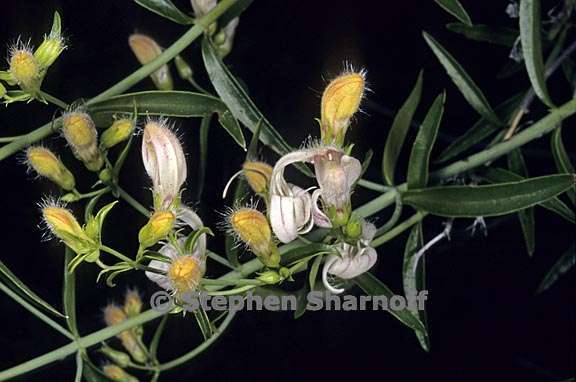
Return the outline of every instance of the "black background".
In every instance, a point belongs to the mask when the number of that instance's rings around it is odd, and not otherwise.
[[[432,352],[422,352],[413,334],[386,312],[311,312],[294,321],[290,313],[242,312],[214,347],[183,367],[167,373],[161,380],[184,381],[194,377],[212,381],[239,380],[379,379],[409,382],[426,378],[451,381],[556,381],[574,375],[574,290],[573,270],[542,296],[534,293],[545,272],[574,239],[571,226],[546,210],[537,209],[537,245],[533,259],[527,256],[516,216],[491,221],[488,237],[472,237],[464,230],[472,221],[458,221],[451,243],[442,243],[428,253],[427,262]],[[370,107],[357,119],[349,136],[360,158],[369,147],[377,154],[367,178],[379,181],[378,164],[391,117],[387,110],[396,110],[407,96],[421,67],[425,70],[423,99],[416,118],[420,119],[441,89],[447,89],[446,111],[436,154],[478,118],[446,75],[420,35],[423,29],[431,33],[459,59],[494,105],[528,86],[524,73],[507,80],[495,80],[496,73],[507,60],[508,49],[469,41],[444,29],[445,24],[454,20],[430,0],[378,1],[333,1],[257,0],[242,17],[234,49],[226,60],[232,70],[246,83],[255,102],[291,144],[297,146],[309,135],[316,136],[320,94],[327,80],[342,70],[345,60],[367,69],[371,90],[367,98],[380,107]],[[138,67],[127,45],[127,36],[134,31],[152,34],[166,47],[186,30],[127,1],[7,0],[0,11],[0,41],[7,43],[22,35],[37,43],[50,27],[53,9],[60,10],[69,48],[50,70],[43,89],[69,102],[98,94]],[[63,251],[55,241],[41,242],[37,204],[43,195],[56,194],[57,188],[26,173],[16,155],[0,163],[0,259],[50,303],[60,307]],[[197,208],[207,224],[214,227],[224,206],[218,194],[243,160],[243,153],[216,124],[211,131],[208,173],[203,202],[194,201],[199,120],[184,120],[175,122],[184,139],[191,170],[184,198]],[[1,370],[66,344],[64,339],[4,295],[0,300],[0,366]],[[79,328],[84,335],[102,327],[101,309],[109,301],[120,300],[126,286],[138,286],[146,298],[157,289],[138,274],[120,278],[115,290],[95,283],[96,269],[86,264],[78,269]],[[0,135],[5,136],[28,132],[53,118],[55,107],[34,104],[16,104],[0,111]],[[105,242],[128,253],[135,250],[136,234],[144,219],[124,204],[110,215],[105,232]],[[161,347],[161,359],[167,360],[193,347],[200,339],[192,316],[184,320],[172,319]],[[405,235],[379,248],[379,261],[374,271],[395,291],[401,291],[401,264]],[[463,1],[474,22],[512,26],[516,23],[505,15],[506,1]],[[147,206],[152,202],[138,151],[133,149],[120,183]],[[533,176],[555,172],[546,139],[527,145],[527,160]],[[65,381],[73,379],[74,364],[71,357],[22,378],[31,381]],[[59,152],[76,175],[84,171],[65,149],[62,138],[52,137],[44,143]],[[197,43],[183,54],[193,62],[199,81],[206,85]],[[569,95],[561,76],[553,77],[550,85],[554,99],[563,103]],[[427,240],[442,230],[442,220],[431,218],[424,227]],[[362,189],[353,196],[356,206],[376,195]],[[567,126],[565,142],[574,151],[572,126]],[[83,175],[79,188],[86,191],[94,180]],[[214,250],[222,251],[222,234],[210,244]],[[217,276],[225,270],[213,265],[207,275]],[[145,79],[135,89],[151,89],[152,83]],[[188,1],[176,1],[181,9],[190,10]],[[277,157],[264,151],[262,157],[272,162]],[[535,102],[533,113],[542,112],[542,106]],[[177,87],[186,89],[186,84],[176,80]],[[545,0],[545,9],[557,3]]]

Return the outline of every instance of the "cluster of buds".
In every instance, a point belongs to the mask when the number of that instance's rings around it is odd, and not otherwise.
[[[50,33],[44,36],[43,41],[34,52],[29,43],[24,43],[20,40],[13,46],[10,49],[8,62],[9,66],[8,71],[4,71],[0,72],[0,80],[6,81],[8,85],[17,85],[22,91],[6,91],[5,87],[0,83],[0,98],[4,97],[7,103],[18,101],[25,101],[34,98],[42,99],[40,92],[40,87],[48,69],[66,48],[64,40],[61,34],[61,23],[59,14],[55,12],[52,28]]]
[[[216,23],[212,24],[208,29],[207,33],[212,36],[212,41],[220,57],[224,57],[228,55],[232,48],[237,27],[239,23],[239,18],[237,17],[231,20],[218,31]],[[217,0],[191,0],[191,4],[196,18],[201,18],[211,11],[217,4]]]

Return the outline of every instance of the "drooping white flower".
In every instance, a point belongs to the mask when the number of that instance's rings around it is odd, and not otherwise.
[[[206,234],[201,234],[190,253],[182,252],[187,237],[181,236],[178,240],[179,249],[172,244],[167,242],[158,252],[170,259],[170,263],[158,260],[152,260],[148,266],[164,273],[163,274],[146,271],[146,276],[162,288],[171,292],[176,296],[182,296],[182,294],[193,291],[197,288],[206,268]],[[178,224],[188,226],[193,230],[197,230],[203,227],[203,223],[199,216],[190,208],[184,206],[180,208],[178,216]]]
[[[153,184],[154,200],[155,208],[160,209],[167,209],[175,202],[179,201],[180,190],[186,179],[187,171],[185,156],[180,142],[178,138],[167,126],[165,120],[149,120],[146,124],[144,129],[142,145],[142,157],[146,171],[151,179]]]
[[[345,243],[340,243],[336,248],[339,254],[332,254],[327,258],[322,271],[322,279],[325,287],[330,291],[336,294],[344,292],[344,289],[334,287],[330,282],[329,275],[335,276],[344,279],[351,279],[364,273],[370,269],[375,263],[377,259],[377,252],[370,244],[376,233],[376,227],[371,223],[364,221],[362,223],[362,236],[355,246]]]

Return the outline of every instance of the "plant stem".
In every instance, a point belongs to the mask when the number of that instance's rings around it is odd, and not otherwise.
[[[259,280],[251,279],[225,280],[213,279],[209,279],[203,278],[201,282],[202,285],[217,285],[221,286],[240,285],[260,285],[261,283]]]
[[[385,192],[390,191],[391,187],[388,187],[381,184],[377,183],[364,179],[360,179],[357,183],[357,185],[361,186],[367,189],[374,190],[372,191]]]
[[[247,285],[228,290],[222,291],[214,291],[208,292],[208,295],[215,296],[220,296],[237,295],[255,288],[260,285],[253,284],[251,285]],[[265,285],[262,282],[261,285]],[[257,282],[256,280],[253,282]]]
[[[111,248],[104,245],[100,245],[100,249],[114,256],[123,261],[135,267],[137,265],[134,260],[131,259],[117,251]]]
[[[25,135],[18,135],[20,136],[4,137],[0,137],[0,143],[8,143],[14,141],[23,137]]]
[[[416,213],[411,217],[385,233],[372,241],[371,246],[375,248],[389,241],[422,220],[427,214],[425,213]]]
[[[213,252],[208,250],[207,252],[207,256],[217,262],[225,266],[230,269],[235,269],[229,261],[221,256]]]
[[[120,197],[135,209],[142,214],[147,217],[150,217],[150,213],[147,209],[124,190],[121,187],[117,186],[116,188]]]
[[[74,336],[68,331],[61,326],[43,313],[37,309],[32,305],[22,298],[16,293],[2,283],[0,281],[0,290],[5,293],[23,307],[33,314],[42,321],[68,338],[74,341]]]
[[[43,99],[65,110],[69,108],[69,105],[63,101],[51,95],[40,90],[38,93]]]

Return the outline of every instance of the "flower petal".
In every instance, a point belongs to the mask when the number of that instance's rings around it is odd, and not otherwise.
[[[316,189],[312,195],[312,211],[314,223],[318,226],[324,228],[331,228],[332,224],[330,220],[326,214],[318,207],[318,200],[321,195],[322,191],[320,189]]]

